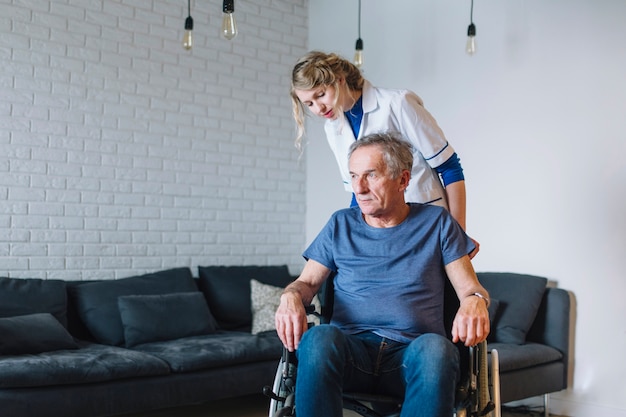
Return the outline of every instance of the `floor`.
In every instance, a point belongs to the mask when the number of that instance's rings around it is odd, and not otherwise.
[[[257,395],[232,399],[212,402],[201,405],[143,413],[128,415],[123,417],[268,417],[268,400],[261,395]],[[543,410],[532,410],[520,408],[512,409],[506,408],[502,410],[502,417],[543,417]],[[358,415],[345,413],[344,417],[352,417]],[[552,414],[551,417],[559,417]]]

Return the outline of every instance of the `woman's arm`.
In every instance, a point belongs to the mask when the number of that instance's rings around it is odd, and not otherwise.
[[[466,229],[466,192],[465,181],[457,181],[446,185],[445,190],[447,195],[449,211],[452,216],[465,231]],[[471,260],[478,252],[480,248],[479,242],[470,237],[475,245],[475,249],[469,254]]]
[[[450,184],[445,187],[448,201],[449,211],[452,216],[460,225],[466,231],[466,192],[465,181],[458,181]]]

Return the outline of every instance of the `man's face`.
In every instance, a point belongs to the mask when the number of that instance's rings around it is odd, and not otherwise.
[[[405,205],[404,198],[404,192],[411,174],[407,171],[394,180],[387,171],[387,167],[383,159],[383,155],[378,146],[363,146],[352,153],[349,163],[352,187],[361,210],[364,215],[378,217],[390,214],[401,205]]]

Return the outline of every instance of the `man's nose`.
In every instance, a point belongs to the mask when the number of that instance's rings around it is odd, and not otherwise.
[[[354,189],[355,194],[361,194],[366,192],[367,190],[365,179],[361,177],[362,178],[355,178],[352,183],[353,191]]]

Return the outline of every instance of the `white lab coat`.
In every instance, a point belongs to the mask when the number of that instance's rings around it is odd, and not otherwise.
[[[447,208],[446,194],[438,174],[434,169],[449,159],[456,152],[448,143],[441,129],[433,117],[423,106],[422,100],[414,93],[408,90],[383,89],[374,87],[366,80],[363,87],[363,117],[358,138],[374,133],[393,131],[410,141],[414,147],[414,159],[411,179],[405,194],[405,201],[440,205]],[[346,191],[352,192],[348,163],[348,151],[351,144],[356,140],[349,123],[342,112],[335,120],[327,120],[324,127],[328,142],[338,164]]]

